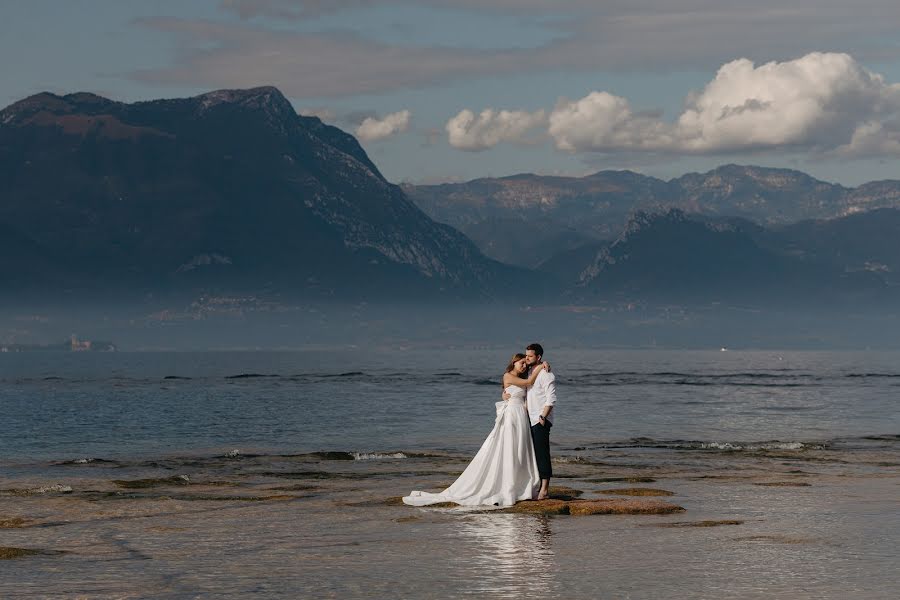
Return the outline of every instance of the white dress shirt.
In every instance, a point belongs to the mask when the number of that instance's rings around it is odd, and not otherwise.
[[[537,424],[545,406],[555,407],[556,401],[555,374],[542,370],[538,375],[533,385],[527,388],[526,399],[530,421],[532,425]],[[554,407],[547,419],[549,421],[553,421],[551,417],[555,417],[556,412]]]

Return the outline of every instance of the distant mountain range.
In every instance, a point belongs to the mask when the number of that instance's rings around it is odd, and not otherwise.
[[[26,98],[0,112],[0,293],[29,290],[57,295],[88,297],[97,292],[131,296],[204,291],[245,291],[340,299],[490,297],[515,270],[484,257],[474,244],[453,228],[433,221],[409,201],[401,189],[386,180],[353,137],[312,117],[299,116],[278,89],[265,87],[246,90],[221,90],[190,98],[125,104],[83,92],[61,96],[45,93]]]
[[[586,244],[574,250],[562,252],[541,264],[538,268],[564,282],[565,294],[574,301],[607,300],[636,300],[685,304],[726,303],[749,306],[890,306],[900,289],[900,210],[885,209],[823,222],[805,222],[778,228],[765,228],[742,219],[710,220],[672,208],[667,213],[636,213],[629,221],[621,234],[613,241]]]
[[[876,209],[900,207],[900,181],[872,182],[853,188],[822,182],[798,171],[747,166],[726,165],[704,174],[693,173],[667,181],[627,171],[602,171],[583,178],[549,177],[526,174],[500,178],[477,179],[466,183],[421,186],[405,185],[404,190],[415,203],[434,219],[457,228],[468,236],[489,256],[501,261],[524,266],[536,264],[555,254],[571,250],[591,241],[611,241],[619,235],[632,215],[637,211],[664,212],[671,208],[708,218],[739,217],[762,225],[777,226],[812,219],[828,219]]]
[[[279,308],[270,298],[332,302],[385,301],[405,303],[501,300],[514,303],[658,303],[768,305],[892,305],[900,283],[900,182],[877,182],[851,189],[818,181],[795,171],[729,165],[702,175],[690,174],[667,182],[629,172],[603,172],[584,178],[520,176],[437,186],[396,186],[386,180],[353,137],[312,117],[299,116],[277,88],[265,87],[246,90],[222,90],[184,99],[121,103],[87,93],[34,95],[0,111],[0,301],[30,298],[119,301],[201,298],[193,305]]]

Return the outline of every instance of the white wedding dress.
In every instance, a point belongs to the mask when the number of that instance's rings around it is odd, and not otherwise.
[[[530,500],[536,496],[541,484],[530,431],[530,423],[525,406],[525,389],[515,386],[508,386],[505,390],[512,395],[508,400],[496,403],[497,413],[494,427],[473,459],[460,476],[450,487],[439,493],[414,491],[402,499],[405,504],[419,506],[445,502],[451,502],[466,506],[489,505],[510,506],[521,500]]]

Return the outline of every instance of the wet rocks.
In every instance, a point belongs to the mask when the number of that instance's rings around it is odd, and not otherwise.
[[[502,509],[502,512],[513,513],[538,514],[570,514],[569,507],[572,501],[556,499],[551,498],[546,500],[520,502],[513,506]]]
[[[667,528],[688,528],[692,527],[701,528],[721,526],[732,525],[741,525],[745,522],[742,520],[701,520],[703,521],[680,522],[660,523],[646,525],[649,526]]]
[[[288,501],[305,497],[287,494],[259,495],[230,495],[226,496],[203,494],[179,494],[174,495],[159,496],[158,499],[191,502],[201,501],[218,502],[256,502],[279,501]]]
[[[162,478],[151,478],[131,480],[113,480],[113,483],[119,487],[127,489],[142,489],[163,486],[179,486],[190,485],[190,478],[186,475],[175,476]]]
[[[779,481],[773,482],[761,482],[752,484],[758,486],[771,487],[810,487],[811,484],[803,482]]]
[[[405,506],[400,495],[383,499],[376,499],[363,501],[359,502],[347,503],[346,506],[360,507],[383,506]],[[443,502],[429,505],[422,508],[449,508],[459,506],[455,503],[451,502]]]
[[[420,521],[422,517],[416,516],[408,516],[404,517],[393,519],[394,522],[399,523],[403,523]]]
[[[616,482],[627,483],[654,483],[656,480],[650,477],[628,476],[630,477],[603,477],[586,479],[586,481],[594,483],[612,483]]]
[[[754,535],[734,538],[734,541],[743,542],[768,542],[786,544],[809,544],[819,542],[816,539],[793,536],[781,535]]]
[[[42,486],[35,488],[13,488],[0,490],[0,496],[8,495],[13,496],[28,496],[54,494],[68,494],[74,492],[71,486],[59,484],[52,484],[54,485]]]
[[[36,555],[56,555],[64,553],[60,551],[52,551],[37,549],[33,549],[13,547],[6,547],[0,546],[0,560],[12,559]]]
[[[8,518],[0,517],[0,529],[21,528],[27,526],[28,520],[24,519],[20,517],[14,517]]]
[[[551,486],[549,489],[549,493],[550,499],[565,500],[572,500],[584,494],[584,491],[565,486]]]
[[[637,496],[671,496],[675,493],[667,490],[651,488],[616,488],[614,489],[599,490],[598,493],[612,495]]]
[[[511,513],[573,515],[617,514],[623,515],[648,514],[668,514],[684,512],[684,508],[670,503],[659,501],[616,499],[574,500],[558,500],[552,498],[548,500],[525,502],[521,502],[512,507],[502,509],[502,512]]]
[[[320,487],[322,486],[304,484],[296,484],[296,485],[273,487],[265,488],[273,491],[293,491],[316,492],[322,491],[327,488]]]

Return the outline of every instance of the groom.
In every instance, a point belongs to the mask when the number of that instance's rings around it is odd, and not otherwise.
[[[544,369],[537,377],[534,384],[527,389],[526,401],[531,425],[531,431],[539,474],[541,479],[541,485],[537,500],[543,500],[549,497],[549,483],[552,476],[549,436],[552,425],[550,416],[555,406],[556,398],[555,375]],[[536,342],[527,346],[525,359],[530,371],[534,366],[541,363],[544,351],[541,345]]]

